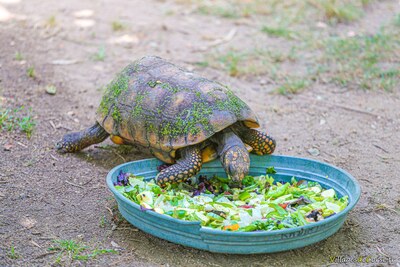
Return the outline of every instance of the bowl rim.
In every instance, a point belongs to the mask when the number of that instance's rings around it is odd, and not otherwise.
[[[326,219],[313,223],[292,228],[287,228],[279,230],[265,231],[242,232],[232,231],[227,231],[200,226],[200,221],[187,221],[174,218],[170,216],[158,213],[152,210],[141,210],[140,205],[128,199],[115,189],[112,179],[113,174],[123,167],[135,163],[144,162],[152,160],[159,160],[155,158],[148,158],[124,163],[116,166],[109,171],[106,177],[106,182],[110,191],[126,204],[131,206],[136,209],[150,214],[161,219],[184,225],[191,225],[200,227],[199,232],[200,233],[215,235],[257,237],[271,236],[294,233],[324,225],[336,221],[341,217],[346,216],[349,211],[353,209],[360,199],[361,193],[361,189],[358,182],[351,174],[344,170],[331,164],[316,160],[294,156],[278,155],[268,155],[268,157],[278,157],[299,160],[303,160],[325,165],[342,173],[354,184],[355,192],[352,197],[353,201],[349,203],[345,209],[338,213]]]

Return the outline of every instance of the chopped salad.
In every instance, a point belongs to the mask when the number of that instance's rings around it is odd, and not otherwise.
[[[270,231],[301,226],[323,220],[345,209],[348,204],[348,196],[338,197],[334,189],[324,189],[316,182],[302,180],[298,181],[293,177],[290,182],[275,181],[271,174],[275,172],[273,167],[267,169],[266,175],[254,176],[247,176],[243,179],[241,188],[230,187],[228,178],[214,176],[210,179],[204,176],[194,177],[186,183],[172,184],[163,189],[157,185],[154,179],[147,181],[142,177],[129,173],[120,172],[114,185],[117,190],[130,200],[140,205],[142,210],[149,210],[187,221],[200,221],[202,226],[218,230],[247,232],[254,231]]]

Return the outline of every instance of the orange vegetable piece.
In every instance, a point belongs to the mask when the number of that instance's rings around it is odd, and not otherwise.
[[[235,231],[239,229],[239,225],[238,224],[234,224],[232,225],[225,226],[224,225],[223,230],[230,230]]]

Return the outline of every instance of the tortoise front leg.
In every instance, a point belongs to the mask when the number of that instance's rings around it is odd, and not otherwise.
[[[183,182],[187,180],[191,177],[197,174],[200,170],[202,165],[202,161],[201,150],[199,146],[191,146],[182,148],[181,153],[181,158],[177,162],[177,163],[163,170],[157,175],[156,179],[158,186],[165,187],[169,183],[178,183]]]
[[[276,147],[276,141],[270,136],[266,133],[252,129],[248,129],[248,128],[240,131],[240,136],[244,143],[248,144],[249,145],[253,148],[252,152],[257,154],[259,155],[272,154],[274,151]]]
[[[56,144],[57,151],[64,153],[69,152],[76,152],[81,150],[93,144],[99,143],[105,140],[109,135],[96,121],[96,124],[80,132],[75,132],[64,135],[63,139]]]

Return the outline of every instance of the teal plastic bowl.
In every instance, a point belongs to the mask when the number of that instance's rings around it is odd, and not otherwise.
[[[275,180],[289,181],[293,176],[299,179],[319,182],[325,188],[334,188],[339,196],[348,195],[349,199],[349,204],[342,212],[318,222],[295,228],[272,231],[248,232],[232,232],[202,228],[199,222],[192,222],[180,220],[148,210],[142,211],[139,205],[126,198],[114,188],[113,182],[115,182],[120,171],[133,173],[149,179],[154,178],[157,173],[157,168],[162,162],[155,158],[130,162],[118,166],[111,170],[107,177],[107,184],[117,200],[119,209],[123,217],[133,225],[145,232],[171,242],[207,251],[222,253],[242,254],[270,253],[300,248],[315,243],[327,238],[336,232],[343,224],[349,211],[354,208],[360,197],[360,187],[356,180],[348,173],[331,165],[310,159],[286,156],[261,156],[251,155],[250,175],[258,175],[265,174],[267,167],[273,166],[277,172],[273,176]],[[204,164],[200,174],[226,176],[224,171],[219,161],[215,161]]]

